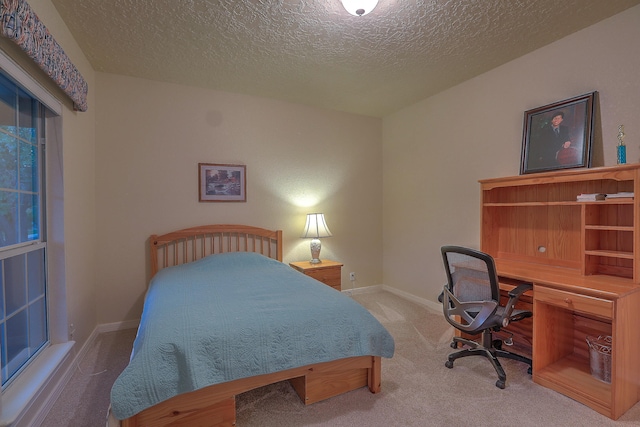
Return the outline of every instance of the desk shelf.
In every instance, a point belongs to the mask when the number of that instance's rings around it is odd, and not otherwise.
[[[592,201],[540,201],[518,202],[488,202],[483,205],[486,206],[500,207],[515,206],[520,207],[533,206],[579,206],[583,205],[588,206],[601,206],[616,205],[620,206],[625,205],[634,205],[634,199],[610,199],[612,200]]]
[[[631,226],[619,226],[597,225],[585,225],[585,230],[589,230],[610,231],[622,231],[633,232],[634,228]]]
[[[559,391],[575,400],[582,402],[593,408],[598,412],[609,417],[611,410],[611,403],[612,389],[611,384],[598,380],[591,375],[589,362],[582,357],[571,354],[540,370],[534,373],[534,381],[537,383]]]
[[[589,255],[604,257],[615,258],[625,259],[629,259],[633,260],[634,256],[633,252],[614,251],[598,250],[586,250],[584,254]]]

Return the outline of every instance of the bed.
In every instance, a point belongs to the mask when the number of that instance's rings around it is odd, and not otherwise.
[[[144,426],[235,426],[235,396],[246,391],[287,379],[306,405],[366,386],[373,394],[381,390],[381,357],[392,357],[394,350],[393,338],[369,312],[352,299],[282,263],[282,232],[241,225],[208,225],[150,237],[151,279],[145,298],[144,308],[130,363],[114,383],[111,394],[111,414],[123,427]]]

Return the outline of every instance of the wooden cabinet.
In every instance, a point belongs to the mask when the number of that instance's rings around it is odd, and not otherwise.
[[[313,264],[308,261],[300,262],[294,262],[290,263],[290,266],[303,273],[341,292],[341,269],[343,264],[338,262],[327,260],[322,260],[322,262],[317,264]]]
[[[549,387],[589,406],[595,410],[613,419],[617,419],[638,401],[640,373],[637,361],[640,350],[639,338],[634,330],[639,321],[640,293],[631,288],[627,294],[600,295],[586,294],[581,291],[571,292],[569,282],[565,289],[541,284],[534,285],[534,333],[533,378],[536,383]],[[610,371],[611,382],[607,383],[591,373],[590,357],[601,358],[606,356],[597,353],[591,354],[585,337],[612,336]]]
[[[519,280],[533,282],[533,380],[583,403],[615,420],[637,402],[640,395],[640,365],[635,361],[640,355],[640,336],[632,331],[640,322],[640,207],[637,198],[620,198],[589,202],[576,202],[577,195],[583,193],[603,193],[638,192],[640,185],[640,164],[600,168],[568,170],[485,180],[481,180],[481,249],[494,257],[501,283]],[[607,335],[612,337],[611,366],[611,383],[603,382],[592,375],[590,367],[590,351],[585,339],[589,336]]]

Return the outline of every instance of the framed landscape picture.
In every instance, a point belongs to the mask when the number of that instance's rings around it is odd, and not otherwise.
[[[218,164],[206,163],[198,163],[199,175],[199,202],[246,202],[246,165],[240,165]]]
[[[525,112],[520,174],[524,174],[570,168],[591,167],[591,149],[593,133],[594,102],[597,92],[592,92],[587,94],[529,110]]]

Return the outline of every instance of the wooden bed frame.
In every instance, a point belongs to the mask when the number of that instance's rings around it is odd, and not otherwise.
[[[309,404],[366,386],[373,393],[379,393],[381,385],[381,358],[377,356],[363,356],[336,360],[217,384],[179,395],[157,404],[121,422],[121,427],[151,426],[155,427],[174,426],[236,426],[235,396],[246,391],[285,380],[289,381],[304,403]],[[214,253],[246,251],[259,253],[282,262],[282,230],[274,231],[256,227],[240,225],[208,225],[181,230],[162,235],[151,235],[151,278],[162,268],[191,262]]]

